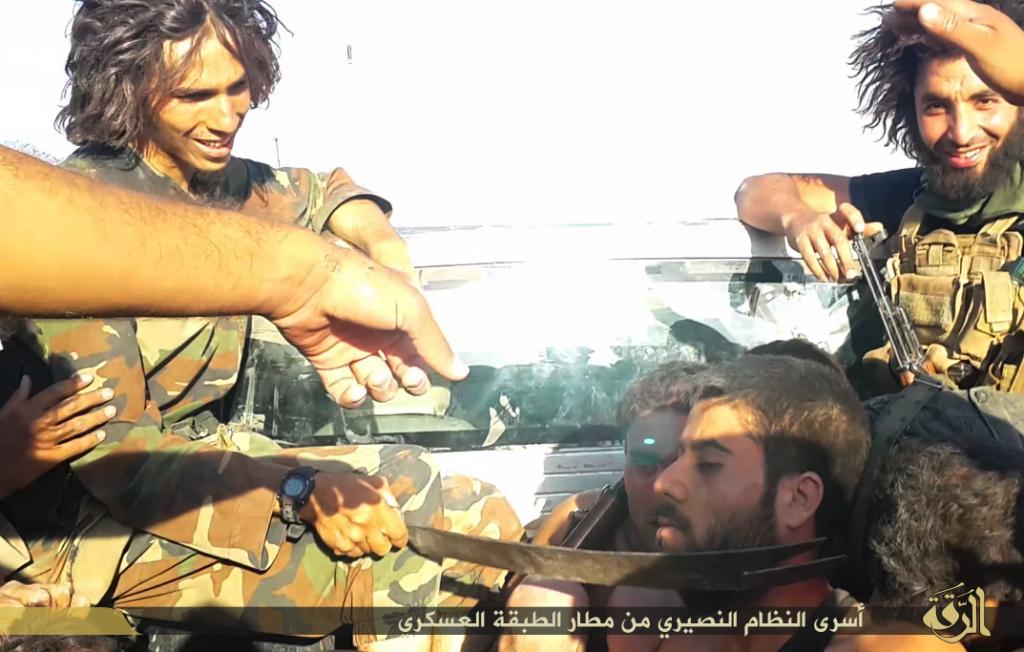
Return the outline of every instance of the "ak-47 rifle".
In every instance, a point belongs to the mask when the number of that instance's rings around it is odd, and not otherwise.
[[[897,372],[911,372],[915,380],[928,384],[941,384],[924,365],[926,358],[925,353],[915,333],[903,308],[894,303],[888,290],[888,281],[883,279],[873,264],[869,254],[870,248],[887,237],[884,231],[866,239],[862,234],[855,235],[852,242],[852,248],[857,258],[870,293],[878,309],[892,352],[892,364]]]
[[[596,501],[570,529],[560,545],[564,547],[579,549],[598,549],[610,541],[616,527],[624,521],[627,515],[628,507],[623,478],[614,485],[603,487]]]
[[[627,515],[628,507],[623,478],[614,485],[605,485],[595,502],[569,530],[559,546],[576,549],[597,549],[610,540],[616,527],[623,522]],[[525,576],[517,572],[506,583],[502,593],[508,595],[521,583]]]

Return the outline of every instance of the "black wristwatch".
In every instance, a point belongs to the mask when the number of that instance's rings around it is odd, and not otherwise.
[[[298,514],[299,509],[307,503],[315,485],[314,476],[318,471],[314,467],[302,466],[289,471],[283,480],[277,493],[279,502],[281,519],[287,524],[303,524]]]

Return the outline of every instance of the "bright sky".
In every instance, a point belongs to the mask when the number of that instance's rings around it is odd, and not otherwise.
[[[360,183],[393,200],[397,225],[645,221],[735,215],[732,194],[744,176],[771,171],[855,174],[907,166],[907,161],[862,132],[846,61],[854,33],[871,23],[860,13],[871,0],[704,0],[444,0],[277,0],[273,5],[294,34],[281,39],[283,79],[268,108],[252,111],[237,140],[236,154],[275,163],[274,137],[279,140],[282,164],[323,170],[342,165]],[[51,125],[61,100],[71,4],[65,0],[0,3],[0,67],[7,91],[0,107],[0,141],[18,140],[63,157],[71,147]]]

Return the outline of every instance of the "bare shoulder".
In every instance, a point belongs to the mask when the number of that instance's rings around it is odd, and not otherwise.
[[[539,527],[532,543],[539,545],[559,545],[568,533],[572,514],[579,510],[590,509],[596,503],[601,491],[596,489],[579,493],[568,497],[555,507]]]
[[[789,174],[789,177],[795,184],[802,201],[816,210],[823,212],[834,212],[842,202],[850,202],[850,178],[838,175],[814,173]]]

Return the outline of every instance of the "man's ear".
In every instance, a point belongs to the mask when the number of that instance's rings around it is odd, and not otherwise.
[[[798,474],[788,475],[780,479],[776,496],[776,508],[779,525],[786,529],[797,529],[809,522],[813,523],[815,515],[823,500],[824,494],[823,481],[817,473],[811,472],[805,472]]]

